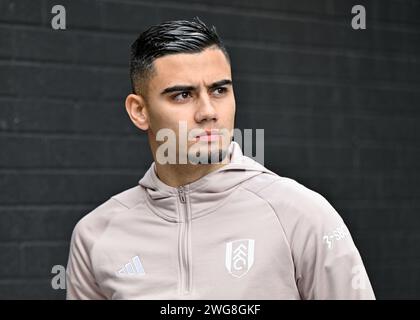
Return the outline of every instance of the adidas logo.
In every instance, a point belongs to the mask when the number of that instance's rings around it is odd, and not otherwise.
[[[126,264],[120,269],[116,272],[117,277],[118,276],[131,275],[145,275],[145,272],[141,262],[139,256],[135,256]]]

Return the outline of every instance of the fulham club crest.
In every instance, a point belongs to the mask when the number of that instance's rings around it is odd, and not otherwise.
[[[230,274],[235,277],[239,278],[243,276],[249,271],[253,264],[254,260],[254,239],[241,239],[226,243],[226,254],[225,265]]]

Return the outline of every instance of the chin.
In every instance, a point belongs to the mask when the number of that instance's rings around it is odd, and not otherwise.
[[[211,147],[207,150],[202,150],[208,148],[197,148],[191,147],[188,153],[188,160],[190,164],[217,164],[222,163],[226,156],[229,148],[223,148],[219,146],[214,146],[216,147]]]

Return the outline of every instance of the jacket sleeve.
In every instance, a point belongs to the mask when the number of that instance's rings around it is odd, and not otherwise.
[[[341,217],[326,199],[316,192],[311,192],[310,196],[303,205],[304,213],[299,214],[294,227],[294,236],[291,242],[295,263],[296,280],[298,289],[302,299],[376,299],[361,257],[345,224]]]
[[[66,272],[66,299],[71,300],[85,300],[90,299],[95,300],[106,299],[106,296],[101,291],[94,277],[90,260],[90,250],[91,246],[88,240],[89,238],[84,230],[80,221],[76,226],[73,231],[70,246],[70,250]]]

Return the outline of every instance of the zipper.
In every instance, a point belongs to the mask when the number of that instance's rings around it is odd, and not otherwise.
[[[178,188],[178,192],[181,203],[186,203],[186,199],[184,187],[181,186]]]
[[[189,251],[190,242],[189,244],[190,223],[188,205],[187,198],[184,187],[180,186],[178,190],[179,199],[181,203],[183,218],[180,224],[180,234],[179,251],[181,262],[181,290],[182,294],[189,294],[190,292],[191,280],[190,282],[191,272],[191,265],[189,255]]]

